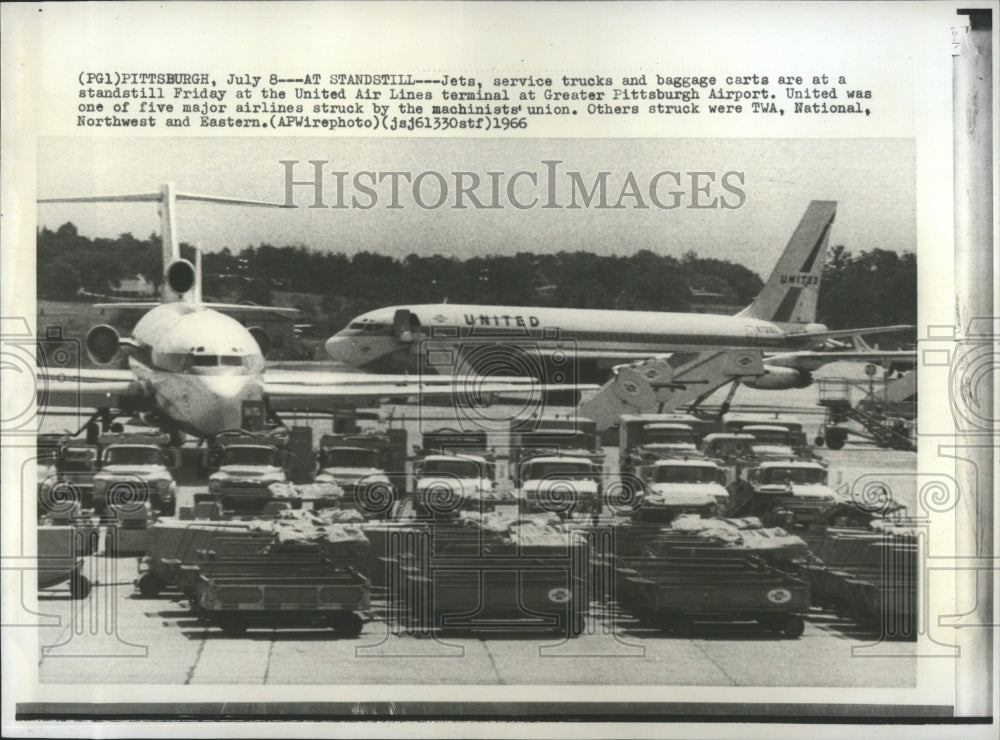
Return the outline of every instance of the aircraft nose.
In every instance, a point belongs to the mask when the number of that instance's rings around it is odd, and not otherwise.
[[[212,397],[224,402],[240,399],[252,399],[260,396],[259,383],[255,393],[255,384],[245,377],[241,376],[202,376],[202,382],[205,388]]]
[[[246,400],[260,400],[263,396],[263,388],[258,380],[237,376],[201,376],[202,392],[199,396],[196,408],[192,410],[194,425],[203,432],[211,434],[226,430],[239,428],[242,423],[242,402]]]
[[[334,360],[352,366],[359,366],[362,362],[362,354],[356,345],[357,338],[335,335],[329,338],[325,343],[325,349],[329,357]]]

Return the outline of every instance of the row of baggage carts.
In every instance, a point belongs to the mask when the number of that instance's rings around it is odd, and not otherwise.
[[[378,616],[398,632],[425,635],[444,630],[555,632],[570,637],[584,633],[592,606],[636,624],[679,635],[691,632],[699,622],[747,622],[791,639],[803,634],[805,616],[818,607],[885,637],[913,638],[917,623],[917,536],[902,522],[872,517],[856,522],[832,515],[792,534],[779,527],[764,527],[757,519],[708,519],[682,515],[669,524],[642,521],[576,522],[547,514],[464,512],[452,519],[367,521],[356,511],[330,508],[321,511],[279,510],[267,517],[162,519],[149,526],[136,589],[146,599],[168,593],[182,596],[197,615],[233,634],[257,627],[309,626],[330,628],[339,637],[357,637],[366,621]],[[91,587],[83,575],[82,560],[97,549],[97,526],[39,526],[40,589],[69,584],[72,597],[85,598]]]

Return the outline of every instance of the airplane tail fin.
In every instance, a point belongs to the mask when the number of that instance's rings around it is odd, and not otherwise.
[[[811,201],[777,264],[761,291],[751,304],[737,315],[743,317],[786,323],[812,323],[816,321],[816,311],[830,228],[836,213],[837,201]]]
[[[182,302],[201,303],[201,263],[199,251],[195,266],[181,257],[176,228],[176,204],[180,201],[204,202],[227,205],[244,205],[260,207],[283,208],[296,207],[277,203],[216,196],[201,195],[177,192],[173,183],[164,183],[158,192],[150,193],[62,198],[38,199],[37,203],[69,203],[122,202],[154,202],[159,204],[161,227],[163,270],[163,282],[161,288],[161,302]]]

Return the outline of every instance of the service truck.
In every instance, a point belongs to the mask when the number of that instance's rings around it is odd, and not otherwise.
[[[285,468],[288,458],[286,451],[287,438],[279,434],[258,434],[243,432],[219,434],[206,452],[206,466],[213,471],[209,477],[208,494],[195,494],[195,502],[209,500],[219,504],[223,510],[240,514],[260,514],[265,506],[276,499],[270,488],[274,483],[285,483],[287,479]],[[286,502],[298,509],[302,502],[290,499]]]
[[[659,521],[668,521],[681,514],[698,514],[704,518],[726,513],[729,507],[729,493],[725,486],[726,473],[716,462],[706,459],[679,459],[659,460],[641,469],[640,477],[643,482],[643,495],[641,507],[648,509],[657,509],[660,513]],[[647,516],[647,521],[658,517]]]
[[[333,483],[342,489],[345,503],[354,503],[366,515],[387,515],[402,492],[405,492],[406,429],[392,429],[385,432],[373,432],[365,434],[326,434],[321,437],[319,449],[319,470],[315,479],[315,483]],[[325,502],[314,502],[313,508],[322,508]]]
[[[583,451],[568,451],[560,454],[540,454],[522,460],[516,470],[515,482],[518,500],[523,510],[553,512],[564,518],[574,515],[599,515],[602,509],[602,499],[603,459],[599,456],[589,456]]]
[[[746,470],[759,464],[760,460],[756,455],[753,446],[755,439],[752,435],[736,433],[719,432],[706,435],[701,444],[701,452],[706,458],[714,461],[726,473],[726,480],[725,485],[729,488],[744,477]]]
[[[744,480],[739,481],[731,490],[732,505],[730,511],[731,516],[758,516],[766,526],[802,527],[806,528],[824,512],[843,500],[828,484],[828,470],[821,462],[805,460],[785,460],[781,461],[765,461],[748,471]]]
[[[124,510],[137,509],[142,501],[148,502],[150,513],[160,516],[174,516],[177,503],[177,486],[170,469],[179,467],[179,451],[169,447],[169,436],[164,434],[147,435],[122,433],[102,435],[97,442],[100,449],[100,469],[93,476],[93,501],[95,510],[99,515],[115,509],[120,518]]]
[[[496,502],[498,486],[495,475],[495,463],[481,454],[429,454],[421,458],[415,467],[415,482],[414,501],[416,510],[420,515],[435,518],[454,516],[461,509],[473,510]]]
[[[40,461],[43,465],[39,472],[38,495],[38,517],[64,518],[81,509],[93,509],[93,478],[99,468],[99,445],[64,437],[57,439],[51,435],[39,443]]]
[[[638,468],[659,458],[674,457],[700,457],[698,446],[704,436],[718,425],[689,414],[667,414],[653,414],[621,415],[619,426],[619,463],[622,474],[635,474]]]

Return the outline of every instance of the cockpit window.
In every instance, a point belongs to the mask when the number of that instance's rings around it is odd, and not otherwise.
[[[371,335],[391,335],[393,332],[393,326],[390,324],[386,324],[366,321],[362,321],[349,323],[348,329]]]
[[[196,354],[191,356],[191,366],[196,367],[214,367],[218,365],[219,355],[202,355]]]
[[[243,363],[243,358],[238,355],[222,355],[220,359],[223,366],[241,366]]]

